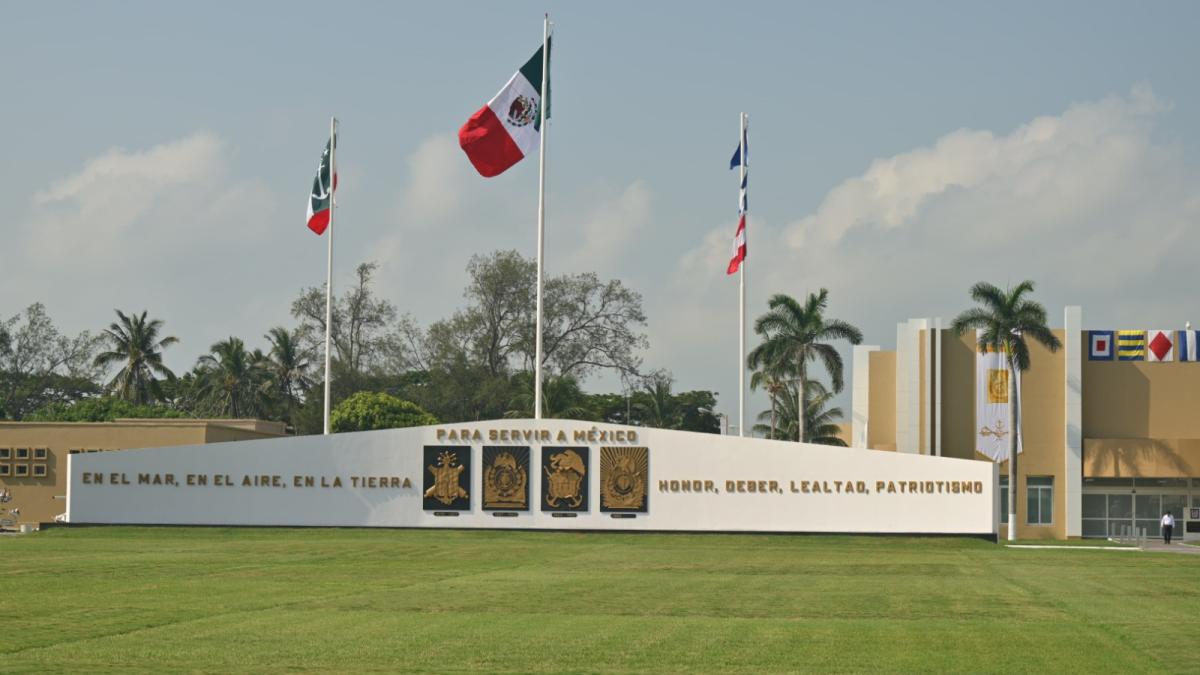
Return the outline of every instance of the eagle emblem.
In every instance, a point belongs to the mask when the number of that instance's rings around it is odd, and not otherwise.
[[[573,508],[578,507],[582,504],[583,496],[581,488],[586,469],[583,459],[573,450],[565,450],[550,456],[550,467],[543,467],[547,476],[548,488],[545,499],[548,506],[552,508],[563,506]]]
[[[455,452],[445,451],[440,454],[436,465],[432,465],[427,467],[433,476],[434,484],[423,494],[427,498],[431,497],[448,506],[452,504],[458,498],[469,498],[467,491],[460,486],[459,478],[465,467],[459,463]]]
[[[508,121],[511,125],[519,127],[526,126],[532,122],[537,115],[538,111],[538,104],[532,98],[518,95],[510,104],[507,114]]]

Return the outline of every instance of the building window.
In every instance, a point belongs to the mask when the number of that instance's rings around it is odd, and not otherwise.
[[[1008,522],[1008,501],[1009,497],[1008,480],[1008,475],[1000,475],[999,480],[1000,508],[1000,523],[1006,525]]]
[[[33,456],[34,460],[46,460],[48,455],[48,448],[35,448],[33,452]]]
[[[25,477],[29,475],[29,465],[23,464],[15,465],[15,477]]]
[[[0,464],[0,477],[10,476],[12,469],[10,464]]]
[[[26,460],[30,457],[30,452],[29,448],[16,448],[16,459],[22,460]]]
[[[5,447],[0,449],[0,460],[7,460],[11,458],[12,454],[12,449]]]
[[[1028,476],[1027,481],[1027,524],[1034,525],[1050,525],[1053,521],[1053,476]]]
[[[44,464],[37,464],[33,466],[33,477],[45,477],[47,474],[47,466]]]

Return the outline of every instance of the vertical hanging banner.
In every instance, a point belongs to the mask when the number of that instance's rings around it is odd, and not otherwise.
[[[1009,383],[1012,373],[1008,363],[1006,352],[989,350],[985,352],[976,351],[976,450],[996,462],[1008,460],[1012,432],[1010,411],[1012,403]],[[1021,441],[1018,435],[1018,453],[1022,452]],[[1019,373],[1016,379],[1016,387],[1020,385]]]

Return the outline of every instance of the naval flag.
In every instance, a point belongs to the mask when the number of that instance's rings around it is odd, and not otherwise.
[[[307,207],[307,227],[319,236],[324,233],[330,222],[330,210],[332,202],[332,197],[337,181],[336,171],[331,180],[331,143],[336,147],[336,137],[331,137],[323,152],[317,174],[314,180]]]
[[[1089,332],[1089,360],[1104,360],[1109,361],[1113,360],[1114,354],[1114,332],[1110,330],[1093,330]]]
[[[1169,362],[1173,360],[1174,344],[1174,331],[1168,330],[1148,330],[1146,342],[1146,360],[1152,362]]]
[[[1145,361],[1146,332],[1142,330],[1118,330],[1117,335],[1117,361]]]
[[[1179,361],[1189,361],[1194,362],[1198,360],[1197,355],[1197,331],[1193,330],[1184,330],[1178,332],[1178,339],[1176,345],[1176,349]]]

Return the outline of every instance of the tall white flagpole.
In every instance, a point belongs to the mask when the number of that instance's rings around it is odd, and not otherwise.
[[[739,266],[739,342],[738,365],[739,396],[738,409],[738,424],[739,436],[745,436],[745,375],[746,367],[745,354],[745,284],[746,262],[744,258]],[[741,203],[743,198],[742,187],[745,183],[747,169],[746,136],[747,113],[740,113],[739,120],[740,175],[739,180],[739,208],[743,209],[742,217],[747,217],[747,209],[742,208],[747,205]],[[743,236],[748,243],[747,231],[749,223],[743,231]]]
[[[324,429],[324,434],[330,434],[331,390],[331,331],[332,309],[332,271],[334,224],[336,173],[335,157],[336,151],[336,118],[331,116],[330,129],[330,179],[329,192],[330,196],[328,232],[327,274],[326,285],[325,341],[324,388],[324,407],[323,411]]]
[[[535,366],[534,419],[542,419],[542,373],[543,345],[542,326],[543,304],[543,251],[545,208],[545,180],[546,138],[548,131],[546,124],[547,93],[549,77],[548,70],[549,49],[548,42],[550,21],[547,13],[544,18],[542,73],[540,96],[539,173],[539,193],[537,227],[536,267]]]

